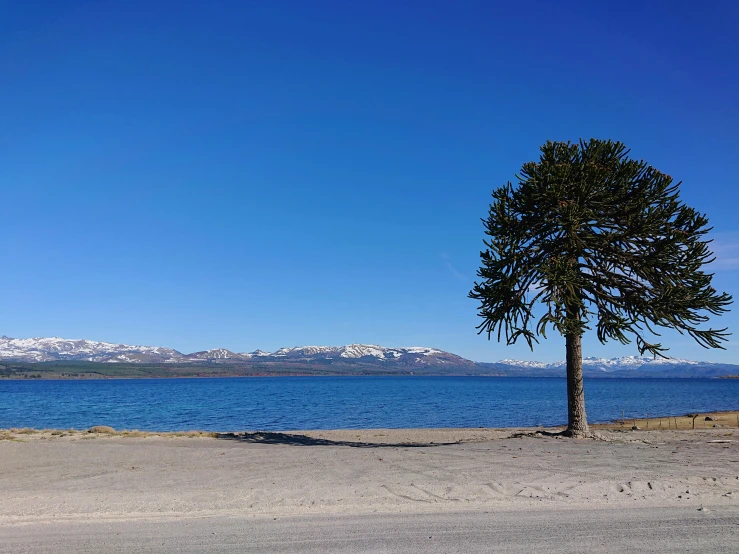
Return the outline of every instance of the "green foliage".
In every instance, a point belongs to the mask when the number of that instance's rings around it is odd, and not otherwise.
[[[704,347],[720,348],[728,334],[725,329],[698,329],[710,316],[726,312],[732,296],[718,293],[711,287],[712,275],[702,268],[713,260],[706,234],[710,231],[706,217],[679,201],[679,183],[645,162],[630,159],[626,147],[620,142],[593,140],[576,143],[548,142],[541,147],[541,158],[523,165],[516,185],[508,184],[494,191],[488,217],[484,221],[487,250],[481,252],[480,279],[468,296],[480,301],[479,315],[484,319],[478,327],[480,333],[497,333],[499,341],[503,331],[508,345],[523,337],[531,348],[539,335],[545,336],[549,325],[562,334],[581,334],[594,323],[601,343],[613,338],[627,344],[634,335],[640,353],[648,352],[657,355],[666,350],[661,344],[648,342],[648,333],[659,336],[658,328],[671,328],[691,336]],[[537,321],[534,312],[536,305],[544,306],[544,314]]]

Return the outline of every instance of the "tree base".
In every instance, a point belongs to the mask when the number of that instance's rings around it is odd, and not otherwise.
[[[545,437],[560,438],[565,437],[569,438],[595,440],[609,442],[613,440],[599,433],[591,431],[583,432],[573,432],[568,430],[558,431],[536,430],[524,431],[514,433],[506,438],[517,438],[530,437],[534,438],[539,437]]]
[[[560,436],[569,437],[567,438],[583,439],[600,440],[607,441],[608,439],[599,433],[589,430],[584,430],[566,429],[560,433]]]

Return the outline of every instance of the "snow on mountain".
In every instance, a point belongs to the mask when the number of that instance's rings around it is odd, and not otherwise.
[[[372,344],[351,344],[344,346],[306,346],[281,348],[268,356],[274,357],[297,358],[309,358],[332,359],[336,358],[355,359],[370,357],[383,360],[388,359],[396,359],[409,354],[428,356],[444,353],[440,350],[424,347],[390,348]]]
[[[381,347],[377,345],[353,344],[341,348],[340,357],[352,359],[360,358],[369,356],[381,359],[398,357],[401,355],[397,349],[390,349]]]
[[[264,357],[269,356],[272,354],[269,352],[258,349],[250,353],[243,353],[239,354],[241,355],[248,358],[255,357]]]
[[[547,368],[548,364],[542,362],[530,361],[523,361],[508,359],[503,359],[496,363],[500,364],[510,366],[525,368]]]
[[[377,345],[367,344],[352,344],[340,348],[340,357],[352,359],[367,357],[372,357],[380,359],[395,359],[408,354],[417,354],[428,355],[434,353],[441,353],[441,351],[428,348],[411,347],[407,348],[388,348]]]
[[[284,347],[268,355],[275,357],[300,357],[315,356],[321,354],[334,353],[339,351],[340,347],[309,346],[304,346],[300,347]]]
[[[675,358],[662,358],[627,356],[623,357],[607,358],[583,357],[583,368],[608,372],[630,370],[640,370],[645,371],[662,369],[666,366],[703,365],[713,365],[709,362],[701,362]],[[545,363],[533,361],[523,361],[504,359],[496,363],[516,368],[535,369],[563,369],[567,366],[564,360],[552,363]]]
[[[647,357],[627,356],[623,357],[606,359],[602,358],[588,357],[583,359],[583,364],[608,366],[633,367],[640,367],[646,365],[664,365],[687,364],[689,365],[709,362],[700,362],[676,358]]]
[[[37,362],[67,360],[118,363],[189,363],[243,361],[256,358],[263,361],[286,359],[295,360],[328,360],[341,359],[350,360],[373,359],[384,361],[391,360],[408,362],[412,355],[414,362],[429,365],[435,363],[447,363],[464,359],[437,349],[422,347],[390,348],[369,344],[354,344],[343,346],[306,346],[282,348],[272,353],[261,350],[238,354],[226,349],[220,348],[186,354],[168,348],[119,344],[84,340],[65,339],[56,337],[44,338],[15,339],[3,336],[0,340],[0,359],[30,362]]]
[[[31,362],[62,360],[92,361],[103,362],[118,362],[129,361],[123,355],[132,356],[136,363],[155,361],[171,362],[179,360],[182,356],[180,352],[167,348],[147,346],[135,346],[77,339],[65,339],[57,337],[41,338],[15,339],[4,336],[0,338],[0,359],[4,359]]]
[[[237,360],[247,358],[250,356],[248,355],[237,354],[226,349],[220,348],[184,355],[182,362],[193,361],[218,361]]]
[[[437,349],[422,347],[408,347],[399,350],[403,350],[408,353],[427,355],[431,355],[436,354],[443,353],[443,351]]]
[[[422,347],[390,348],[372,344],[352,344],[343,346],[309,346],[281,348],[268,356],[275,358],[294,359],[333,360],[338,359],[353,360],[374,359],[380,361],[391,361],[408,363],[412,360],[416,363],[424,365],[433,365],[439,363],[447,363],[454,361],[473,363],[457,356],[437,349]]]

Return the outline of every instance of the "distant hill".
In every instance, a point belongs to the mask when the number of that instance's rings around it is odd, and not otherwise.
[[[425,347],[392,348],[368,344],[355,344],[343,346],[307,346],[283,348],[271,353],[262,350],[246,353],[237,353],[221,348],[185,354],[170,348],[150,346],[138,346],[94,341],[51,338],[16,339],[3,336],[0,341],[0,375],[8,377],[32,374],[43,377],[66,376],[109,376],[121,377],[142,376],[253,375],[316,374],[461,375],[559,377],[565,374],[565,362],[550,363],[510,360],[489,363],[475,362],[442,350]],[[628,356],[617,358],[584,358],[583,363],[585,376],[607,378],[632,377],[719,377],[739,374],[739,366],[678,359],[659,359]]]

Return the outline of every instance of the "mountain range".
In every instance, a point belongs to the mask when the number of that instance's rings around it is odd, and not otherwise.
[[[66,366],[91,362],[102,364],[180,366],[205,366],[222,369],[221,374],[257,374],[284,373],[287,367],[294,374],[368,374],[484,375],[495,376],[562,376],[565,372],[565,362],[546,363],[505,359],[493,363],[475,362],[435,348],[421,347],[392,348],[368,344],[354,344],[343,346],[309,346],[282,348],[274,352],[259,350],[246,353],[237,353],[221,348],[185,354],[171,348],[151,346],[139,346],[84,340],[65,339],[56,337],[19,339],[2,336],[0,340],[0,360],[36,364],[67,362]],[[592,377],[717,377],[739,374],[739,366],[735,365],[677,359],[669,359],[629,356],[616,358],[583,358],[584,375]]]
[[[287,360],[341,360],[374,359],[380,361],[403,362],[415,362],[424,365],[473,363],[458,356],[437,349],[421,347],[393,348],[362,344],[333,347],[329,346],[310,346],[283,348],[271,353],[260,350],[247,353],[237,353],[221,348],[185,354],[171,348],[148,346],[136,346],[79,339],[64,339],[59,337],[18,339],[2,336],[0,340],[0,360],[8,360],[34,363],[56,361],[84,361],[108,363],[224,363]]]

